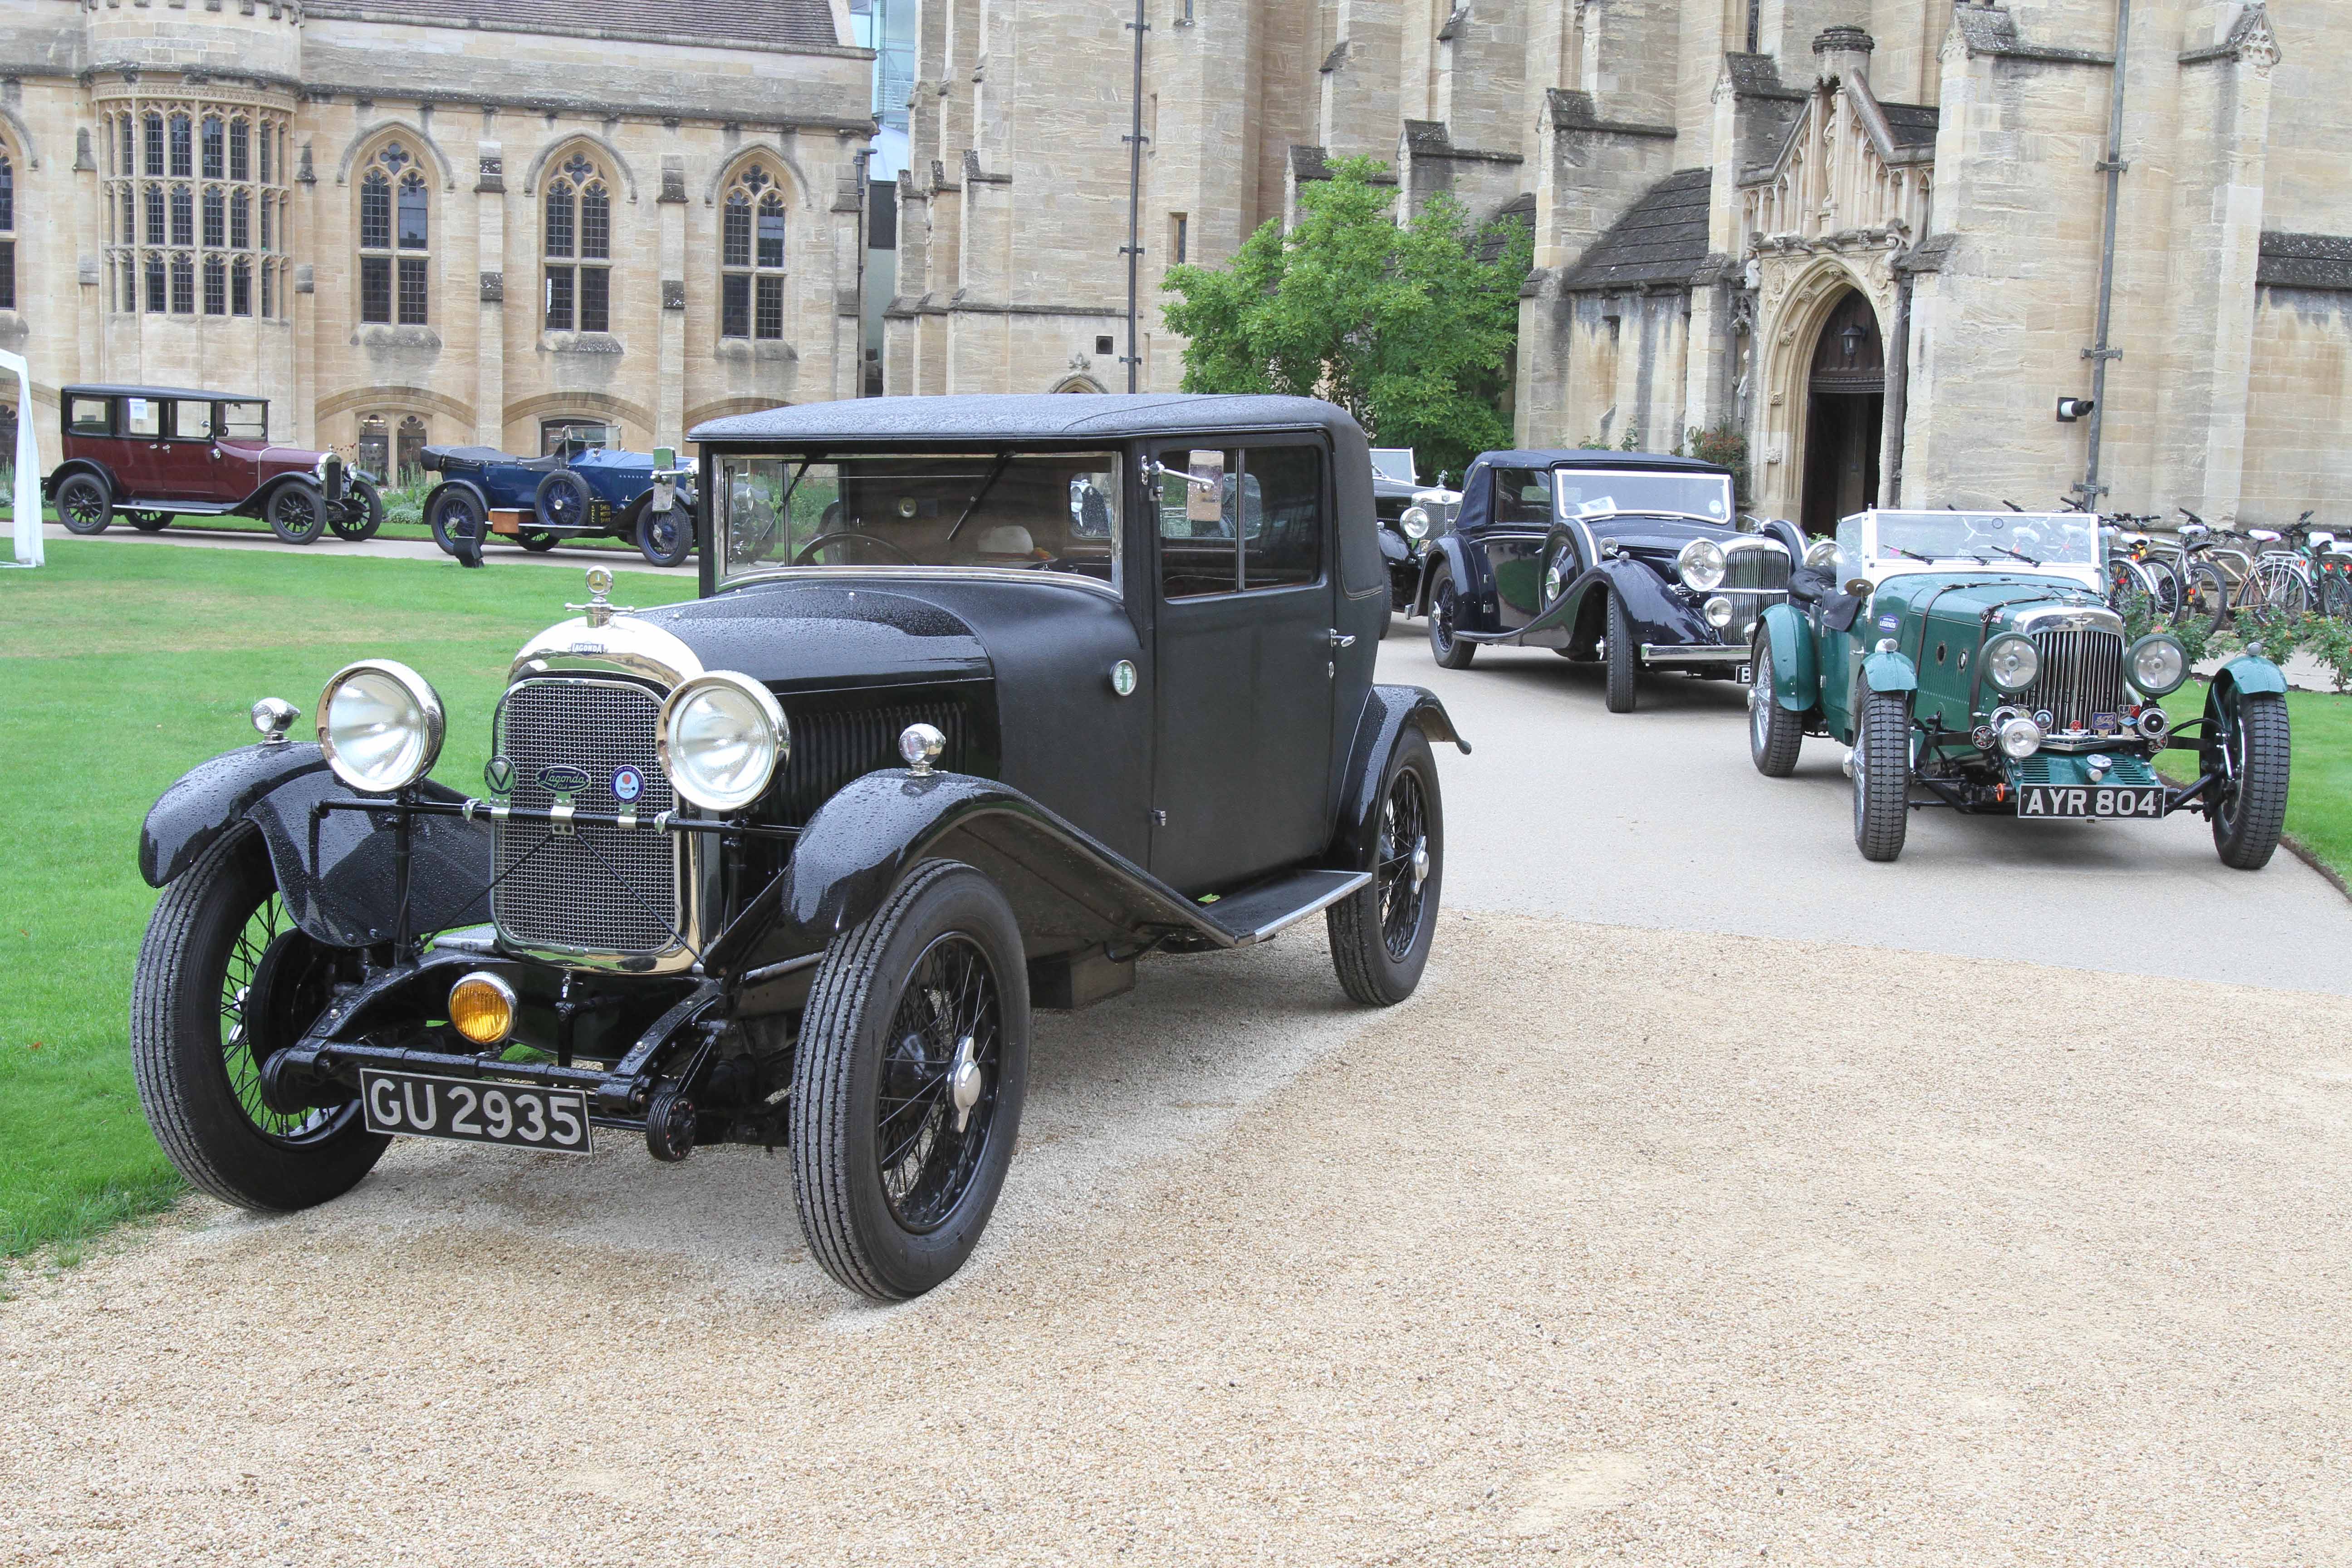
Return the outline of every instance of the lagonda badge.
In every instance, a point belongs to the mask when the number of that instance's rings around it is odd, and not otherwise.
[[[584,770],[574,765],[559,763],[541,767],[536,777],[540,786],[559,796],[568,797],[586,789],[591,778]]]
[[[512,792],[516,775],[514,765],[510,759],[503,754],[493,755],[486,765],[484,774],[488,787],[493,794],[504,795]]]
[[[645,778],[640,770],[633,765],[624,764],[614,771],[610,782],[611,792],[615,799],[625,804],[634,804],[642,797],[645,787]]]

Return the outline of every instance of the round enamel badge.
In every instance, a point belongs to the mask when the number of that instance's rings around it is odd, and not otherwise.
[[[632,765],[624,765],[615,769],[611,779],[611,790],[614,798],[625,804],[633,804],[642,797],[645,787],[645,778],[640,770]]]

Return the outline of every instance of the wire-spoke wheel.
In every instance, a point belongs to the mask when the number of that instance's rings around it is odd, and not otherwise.
[[[263,1068],[270,1056],[298,1040],[326,1006],[346,956],[292,927],[279,899],[258,830],[243,823],[229,830],[164,890],[148,929],[133,979],[131,1040],[134,1076],[143,1110],[167,1155],[191,1184],[225,1201],[253,1209],[290,1211],[337,1197],[364,1176],[390,1141],[365,1129],[355,1100],[322,1108],[274,1108],[262,1094]]]
[[[796,1047],[789,1121],[799,1216],[813,1256],[840,1283],[878,1300],[904,1300],[933,1289],[961,1268],[978,1240],[1004,1182],[1024,1100],[1030,1017],[1022,935],[1005,897],[981,871],[961,863],[934,859],[916,867],[869,918],[834,941],[816,973]]]
[[[1439,666],[1450,669],[1468,668],[1476,652],[1476,645],[1461,640],[1456,634],[1459,610],[1458,594],[1448,567],[1441,563],[1433,587],[1428,626],[1433,656]]]
[[[2284,698],[2274,694],[2249,694],[2219,680],[2208,696],[2200,761],[2206,773],[2220,778],[2219,795],[2211,813],[2211,828],[2220,859],[2232,868],[2253,870],[2267,865],[2282,837],[2291,772],[2291,724]]]
[[[1400,735],[1388,763],[1371,851],[1371,881],[1327,910],[1327,927],[1338,976],[1351,999],[1369,1005],[1391,1005],[1412,994],[1428,960],[1439,905],[1444,863],[1443,817],[1433,752],[1418,726],[1408,726]]]
[[[1786,709],[1778,701],[1771,639],[1768,630],[1759,626],[1751,648],[1749,693],[1751,760],[1760,773],[1769,777],[1790,777],[1798,760],[1803,739],[1803,721],[1800,715]]]

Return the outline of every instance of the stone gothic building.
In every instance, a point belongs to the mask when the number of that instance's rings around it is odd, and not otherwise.
[[[405,468],[426,442],[476,442],[536,453],[554,432],[590,426],[615,444],[674,443],[703,418],[856,393],[862,226],[858,162],[871,134],[871,51],[850,47],[847,0],[8,0],[0,8],[0,342],[28,356],[49,451],[58,384],[99,381],[194,385],[269,396],[275,437],[340,446],[375,468]]]
[[[1339,153],[1372,153],[1392,163],[1404,209],[1450,189],[1481,219],[1517,212],[1534,226],[1538,266],[1524,300],[1514,413],[1523,444],[1672,447],[1697,428],[1745,437],[1758,509],[1819,523],[1864,502],[2052,505],[2087,482],[2095,438],[2104,508],[2273,521],[2352,503],[2352,95],[2329,83],[2352,64],[2352,7],[2331,0],[1146,0],[1140,382],[1162,389],[1181,379],[1181,346],[1157,330],[1158,279],[1171,259],[1217,264]],[[938,0],[924,6],[886,361],[887,389],[908,392],[1123,386],[1132,33],[1126,6]],[[2060,420],[2060,398],[2088,398],[2102,367],[2105,389],[2092,418]]]

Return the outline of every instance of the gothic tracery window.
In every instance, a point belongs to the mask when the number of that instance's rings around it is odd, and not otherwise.
[[[783,336],[786,214],[784,198],[773,174],[756,163],[742,172],[726,192],[722,211],[721,259],[721,337],[778,340]]]
[[[572,154],[546,183],[543,207],[543,322],[548,331],[611,331],[611,183],[600,166],[583,153]]]
[[[256,104],[142,99],[134,93],[100,108],[102,239],[110,253],[101,264],[109,307],[117,311],[240,316],[273,316],[282,258],[271,256],[271,220],[288,196],[273,179],[268,148],[283,132],[282,115]]]
[[[0,310],[14,310],[17,308],[15,258],[16,206],[15,163],[5,144],[0,142]]]
[[[430,198],[425,176],[406,145],[398,139],[387,141],[367,162],[359,184],[360,320],[364,322],[422,325],[428,321]]]

